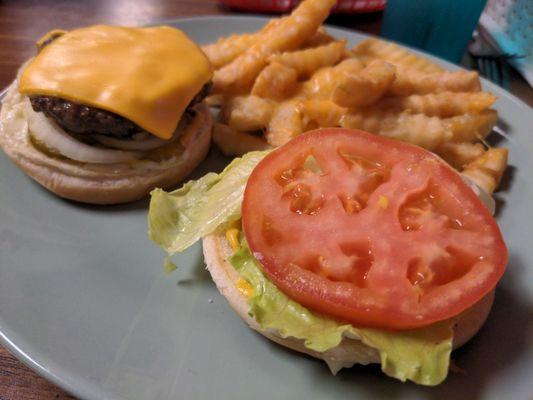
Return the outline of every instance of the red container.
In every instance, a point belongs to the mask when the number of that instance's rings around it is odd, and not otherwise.
[[[220,0],[222,4],[233,9],[252,12],[278,12],[283,13],[288,12],[298,5],[299,0]],[[338,0],[337,5],[334,7],[333,12],[342,13],[363,13],[383,10],[386,4],[386,0]]]

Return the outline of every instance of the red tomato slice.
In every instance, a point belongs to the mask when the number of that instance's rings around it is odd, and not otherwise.
[[[242,208],[243,229],[251,250],[271,280],[288,296],[310,309],[356,325],[393,329],[409,329],[423,326],[452,317],[471,306],[492,290],[504,272],[507,259],[507,250],[496,222],[475,194],[462,180],[459,174],[433,154],[419,147],[354,130],[336,129],[323,129],[304,134],[269,154],[256,167],[248,180]]]

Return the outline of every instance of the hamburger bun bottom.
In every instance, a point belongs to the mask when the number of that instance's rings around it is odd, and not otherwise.
[[[357,363],[361,364],[380,363],[380,358],[377,350],[366,345],[356,338],[344,337],[341,343],[336,347],[325,352],[318,352],[305,347],[303,341],[292,337],[283,338],[274,330],[261,330],[257,322],[248,313],[249,308],[246,297],[238,290],[236,285],[239,275],[233,266],[229,263],[228,257],[233,253],[224,235],[220,233],[216,233],[203,238],[203,245],[204,258],[208,269],[220,293],[226,298],[230,305],[245,322],[251,328],[273,341],[286,347],[326,361],[333,373],[338,372],[341,368],[350,367]],[[463,345],[475,335],[486,321],[494,300],[494,289],[477,303],[454,318],[454,331],[453,348],[455,349]]]
[[[204,101],[195,106],[195,115],[186,127],[189,139],[183,153],[174,160],[162,163],[151,161],[141,161],[138,166],[125,163],[103,164],[84,163],[51,155],[36,148],[30,137],[23,102],[30,100],[18,92],[16,82],[11,87],[3,101],[0,117],[0,146],[11,160],[33,179],[60,197],[85,203],[100,204],[115,204],[133,201],[147,196],[151,190],[157,187],[168,189],[183,180],[206,156],[210,146],[212,122],[210,110]]]

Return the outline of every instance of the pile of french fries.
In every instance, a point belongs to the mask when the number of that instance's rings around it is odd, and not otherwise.
[[[368,39],[349,49],[346,39],[336,39],[328,34],[322,24],[336,0],[305,0],[288,16],[272,20],[258,32],[227,37],[203,48],[215,68],[212,94],[208,99],[211,105],[221,107],[213,132],[214,141],[226,155],[241,155],[249,151],[279,146],[306,131],[321,127],[341,127],[358,129],[419,145],[437,154],[489,193],[495,190],[507,165],[508,150],[504,148],[490,148],[484,140],[497,122],[497,112],[489,107],[497,100],[494,95],[482,91],[478,73],[463,71],[447,71],[426,59],[417,56],[394,44],[375,39]]]

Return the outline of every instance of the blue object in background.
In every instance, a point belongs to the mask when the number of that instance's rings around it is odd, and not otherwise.
[[[516,68],[528,82],[531,87],[533,87],[533,0],[489,0],[480,19],[480,25],[479,30],[482,37],[490,43],[492,47],[496,48],[499,53],[510,55],[508,62]]]
[[[460,63],[487,0],[388,0],[385,11],[382,29],[382,36],[409,46],[424,50],[435,55],[456,63]]]

